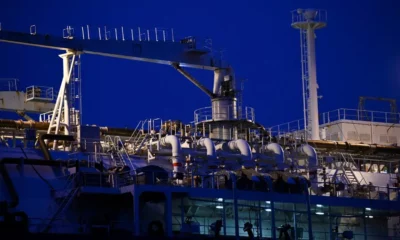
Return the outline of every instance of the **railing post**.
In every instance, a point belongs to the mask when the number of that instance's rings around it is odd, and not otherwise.
[[[330,123],[330,112],[328,112],[327,115],[328,123]]]
[[[278,142],[280,138],[280,125],[278,125]]]
[[[338,109],[338,120],[340,120],[340,109]]]
[[[346,117],[346,109],[343,109],[343,118],[345,121]]]
[[[375,112],[371,111],[371,120],[373,123],[374,119],[374,113]]]
[[[387,114],[387,112],[385,112],[385,123],[388,123]]]
[[[388,199],[386,200],[390,201],[390,188],[388,183],[387,186],[387,195]],[[379,166],[379,165],[378,164],[378,166]]]

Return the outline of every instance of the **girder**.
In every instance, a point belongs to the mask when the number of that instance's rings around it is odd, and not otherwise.
[[[76,52],[133,60],[150,62],[169,65],[173,64],[177,64],[182,67],[199,68],[209,70],[228,67],[219,60],[214,59],[206,49],[197,49],[192,42],[183,41],[179,42],[165,41],[112,40],[113,39],[106,40],[67,38],[49,35],[34,34],[0,30],[0,42],[5,42],[61,50],[72,50]]]

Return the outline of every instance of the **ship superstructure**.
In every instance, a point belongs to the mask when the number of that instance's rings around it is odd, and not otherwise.
[[[229,65],[214,58],[207,51],[196,47],[196,39],[191,37],[176,41],[171,30],[171,39],[166,39],[166,30],[155,29],[153,37],[149,31],[131,30],[131,36],[125,35],[123,28],[116,30],[112,37],[108,29],[98,28],[98,39],[90,38],[89,27],[82,29],[82,36],[78,38],[71,26],[63,30],[63,37],[40,35],[32,25],[30,34],[0,30],[0,41],[62,50],[63,78],[57,95],[52,87],[30,86],[24,92],[16,88],[15,80],[9,80],[9,90],[0,92],[2,100],[1,110],[18,112],[25,120],[0,120],[1,139],[0,188],[3,216],[22,216],[22,222],[7,220],[0,224],[12,223],[33,234],[78,234],[84,236],[97,233],[113,236],[153,236],[202,238],[207,237],[257,237],[267,239],[400,239],[400,206],[398,202],[398,175],[400,124],[398,110],[388,113],[368,111],[362,108],[355,110],[341,109],[319,115],[313,39],[313,29],[325,26],[324,10],[295,10],[293,26],[301,29],[300,37],[308,42],[307,48],[302,45],[302,58],[303,71],[305,119],[273,127],[264,127],[256,121],[254,109],[237,103],[240,91],[237,87],[234,71]],[[172,120],[150,119],[139,121],[133,130],[81,124],[80,57],[83,53],[170,65],[198,87],[210,97],[211,106],[194,110],[194,122],[186,123]],[[214,84],[212,90],[207,89],[184,69],[191,67],[214,71]],[[41,113],[38,122],[29,118],[29,113]]]

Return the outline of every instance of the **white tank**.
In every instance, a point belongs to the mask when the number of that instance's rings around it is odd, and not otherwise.
[[[214,121],[227,120],[233,120],[237,119],[237,110],[236,99],[234,98],[214,98],[216,99],[212,99],[212,117]]]

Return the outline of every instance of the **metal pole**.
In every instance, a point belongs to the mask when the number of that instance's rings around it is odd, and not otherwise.
[[[117,28],[115,28],[115,37],[118,42],[118,37]]]
[[[233,197],[234,213],[235,233],[236,239],[240,239],[239,228],[238,210],[238,203],[236,195],[236,175],[232,174],[231,173],[231,177],[233,185]]]
[[[222,203],[223,205],[223,228],[224,236],[226,236],[226,211],[225,200],[224,198]]]
[[[305,193],[307,207],[308,223],[308,230],[309,240],[313,240],[312,229],[312,219],[311,212],[310,199],[308,189],[308,184],[303,179],[303,185]]]
[[[100,40],[102,40],[101,35],[101,29],[102,28],[98,27],[99,39]]]
[[[172,38],[172,42],[174,42],[174,32],[172,28],[171,30]]]
[[[85,40],[84,31],[84,27],[82,25],[82,39]]]
[[[90,40],[90,34],[89,29],[89,25],[87,25],[87,28],[88,40]]]
[[[312,140],[320,140],[319,133],[318,109],[317,81],[316,74],[316,70],[315,47],[315,35],[314,28],[309,24],[307,31],[307,41],[308,67],[309,77],[308,81],[309,97],[310,101],[309,102],[310,106],[309,106],[311,125],[311,136]]]
[[[158,41],[157,28],[155,28],[155,33],[156,41]]]
[[[276,239],[276,231],[275,218],[275,214],[274,201],[271,201],[271,206],[270,204],[271,208],[271,231],[272,239]]]
[[[332,225],[331,210],[331,206],[329,206],[329,214],[328,212],[329,220],[329,239],[333,240],[332,235],[333,235],[332,232]]]
[[[132,28],[131,30],[131,36],[133,42],[134,40],[134,33]]]
[[[366,221],[365,208],[363,208],[363,217],[364,231],[364,239],[367,240],[367,230]]]
[[[297,239],[297,227],[296,212],[296,205],[297,204],[293,203],[293,220],[294,230],[294,234],[295,238],[293,239]]]
[[[307,102],[306,93],[307,89],[306,88],[306,79],[304,66],[304,62],[303,39],[304,30],[300,29],[300,41],[301,57],[302,75],[302,80],[303,98],[303,107],[304,123],[305,135],[305,140],[309,139],[308,138],[307,129],[307,109],[306,100]]]
[[[125,41],[124,35],[124,31],[123,26],[121,26],[122,38],[123,41]]]
[[[258,201],[258,221],[259,225],[258,223],[259,227],[258,225],[259,231],[259,236],[258,236],[261,240],[262,236],[262,213],[261,215],[262,210],[261,205],[261,201]]]

